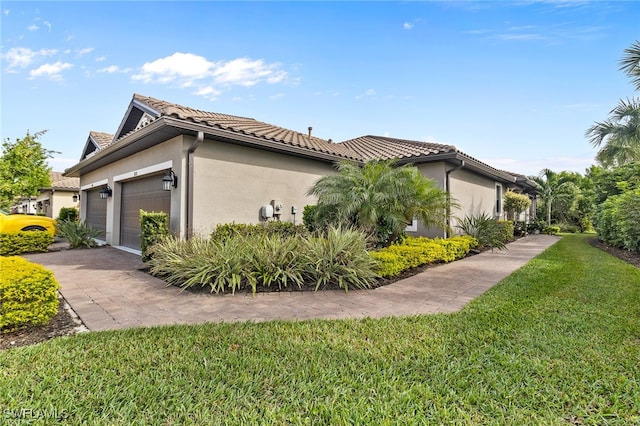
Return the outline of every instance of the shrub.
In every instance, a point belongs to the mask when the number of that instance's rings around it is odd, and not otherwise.
[[[53,243],[54,239],[48,232],[34,231],[23,231],[18,233],[8,234],[0,234],[0,255],[18,255],[23,253],[36,252],[47,252],[50,245]]]
[[[554,235],[558,235],[556,234],[560,232],[560,227],[555,225],[545,227],[544,232],[545,234]]]
[[[485,213],[474,216],[466,216],[462,219],[458,219],[458,223],[457,227],[463,231],[467,235],[474,237],[478,242],[479,246],[484,247],[502,249],[506,249],[505,241],[509,240],[505,238],[507,232],[506,225],[501,225],[498,220],[491,217]]]
[[[66,220],[68,221],[62,221],[58,223],[58,231],[59,235],[66,239],[72,248],[77,248],[83,246],[88,248],[96,246],[95,239],[103,235],[103,231],[94,229],[85,222],[81,222]]]
[[[428,264],[443,262],[450,262],[467,256],[471,249],[477,247],[478,243],[475,238],[468,236],[457,236],[447,239],[432,239],[421,237],[408,237],[401,243],[392,245],[388,247],[372,252],[371,256],[377,263],[377,272],[381,277],[390,278],[397,276],[402,272],[406,270]]]
[[[520,214],[531,206],[531,201],[526,194],[521,194],[510,190],[505,192],[503,197],[504,201],[504,210],[512,217],[515,222]]]
[[[255,293],[259,287],[274,287],[283,288],[291,286],[313,285],[316,290],[333,284],[347,291],[350,287],[369,288],[375,280],[375,263],[368,255],[364,238],[357,231],[330,229],[326,234],[315,234],[310,237],[301,234],[283,235],[277,232],[270,234],[260,232],[232,233],[220,232],[217,237],[207,240],[201,237],[183,240],[173,237],[165,238],[150,249],[148,262],[152,274],[162,277],[170,284],[185,288],[196,287],[209,287],[212,292],[233,292],[243,289],[249,289]],[[235,229],[231,227],[219,227],[224,230]]]
[[[609,197],[601,206],[597,222],[597,229],[601,239],[610,244],[619,247],[632,251],[640,251],[640,189],[634,189],[621,194]]]
[[[59,215],[57,219],[59,222],[66,221],[77,221],[79,216],[79,212],[77,208],[71,207],[62,207],[60,210]]]
[[[46,323],[57,314],[58,306],[57,290],[59,286],[52,273],[43,267],[16,256],[0,257],[0,300],[0,330],[11,330],[24,325],[38,325]]]
[[[500,229],[499,233],[499,237],[500,237],[503,243],[505,243],[513,240],[514,236],[515,229],[514,222],[510,220],[498,220],[497,223],[499,229]]]
[[[223,241],[229,238],[239,236],[277,235],[284,236],[308,236],[309,232],[304,225],[295,225],[290,222],[284,222],[274,221],[261,224],[238,224],[234,223],[217,225],[214,231],[211,233],[210,238],[214,240]]]
[[[149,260],[149,248],[169,235],[168,215],[164,212],[146,212],[140,209],[141,239],[141,256],[143,261]]]

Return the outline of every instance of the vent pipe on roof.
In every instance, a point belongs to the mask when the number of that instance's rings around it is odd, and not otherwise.
[[[309,128],[308,126],[308,136],[311,137],[312,133],[312,129],[314,129],[310,126]]]

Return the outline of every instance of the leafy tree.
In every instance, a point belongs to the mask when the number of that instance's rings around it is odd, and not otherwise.
[[[546,222],[550,226],[551,222],[553,207],[559,203],[565,203],[571,200],[575,199],[579,190],[576,184],[570,180],[567,176],[555,172],[545,167],[538,176],[531,177],[538,185],[540,192],[541,202],[546,213]]]
[[[2,154],[0,158],[0,208],[7,208],[14,202],[17,197],[28,197],[37,195],[40,188],[50,186],[50,168],[47,164],[47,159],[52,157],[55,152],[44,148],[37,139],[47,131],[41,131],[31,135],[28,131],[24,138],[19,138],[12,142],[6,138],[2,145]]]
[[[520,194],[513,191],[507,191],[504,195],[504,210],[509,213],[514,221],[516,221],[518,216],[525,210],[529,208],[531,204],[531,201],[528,196],[524,194]]]
[[[324,218],[330,224],[344,226],[354,226],[369,235],[375,236],[378,245],[387,246],[403,234],[406,227],[415,217],[426,226],[446,227],[447,212],[453,203],[449,200],[448,194],[437,187],[435,182],[423,176],[417,168],[409,165],[397,166],[393,160],[385,161],[370,161],[362,166],[352,162],[345,161],[337,163],[338,175],[321,177],[307,193],[318,197],[318,207],[315,213],[315,218]]]
[[[605,167],[613,167],[640,160],[640,99],[633,98],[620,101],[616,107],[610,111],[608,120],[597,122],[587,130],[585,135],[594,147],[601,147],[596,156],[596,160]],[[621,70],[629,76],[635,86],[636,90],[640,90],[640,42],[636,41],[631,47],[625,50],[625,54],[620,62]]]

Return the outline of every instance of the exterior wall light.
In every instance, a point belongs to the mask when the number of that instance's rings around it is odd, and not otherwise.
[[[171,170],[163,177],[162,182],[163,186],[163,190],[167,191],[171,191],[172,188],[177,188],[178,182],[178,178],[175,173]]]
[[[112,196],[112,189],[108,186],[104,187],[99,193],[100,198],[102,199],[106,199]]]
[[[78,195],[77,193],[72,196],[72,199],[74,203],[78,202],[80,198],[79,193]]]

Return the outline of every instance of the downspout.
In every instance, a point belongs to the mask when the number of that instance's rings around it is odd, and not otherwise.
[[[186,207],[186,219],[184,235],[188,238],[192,237],[193,211],[193,201],[194,197],[193,192],[194,170],[194,153],[202,143],[204,139],[204,134],[202,131],[198,131],[197,136],[195,140],[188,149],[187,154],[187,169],[185,174],[186,176],[187,200]]]
[[[450,189],[450,174],[461,169],[465,167],[465,161],[461,159],[461,163],[457,166],[453,168],[446,171],[445,176],[445,190],[447,194],[448,202],[452,201],[451,200]],[[448,228],[451,228],[450,219],[451,211],[450,206],[447,206],[447,212],[446,223]],[[449,238],[449,233],[448,229],[444,229],[445,238]]]

